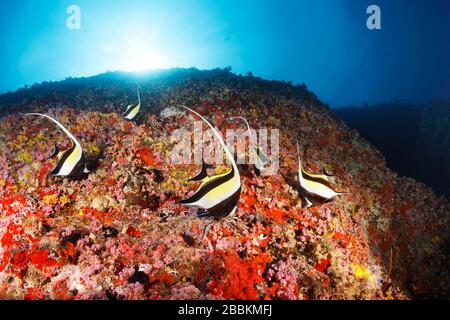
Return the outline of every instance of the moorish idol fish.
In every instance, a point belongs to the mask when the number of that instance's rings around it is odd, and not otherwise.
[[[86,163],[83,151],[79,142],[62,124],[53,118],[47,115],[38,113],[27,113],[24,115],[39,116],[44,117],[50,120],[60,127],[69,138],[71,141],[71,147],[68,149],[60,152],[56,144],[54,146],[54,151],[50,157],[57,157],[58,159],[57,163],[55,167],[50,173],[53,176],[78,177],[85,173],[91,172],[86,167]]]
[[[180,203],[189,206],[197,206],[205,210],[198,212],[199,217],[211,216],[209,217],[219,218],[235,214],[240,197],[241,185],[240,175],[237,166],[231,153],[217,130],[202,116],[193,110],[184,106],[180,106],[200,117],[212,130],[215,136],[218,140],[231,164],[231,168],[227,172],[207,177],[206,166],[203,160],[201,171],[197,175],[189,180],[200,180],[201,184],[195,193],[188,198],[180,201]]]
[[[252,147],[252,150],[255,156],[255,166],[259,171],[263,170],[266,165],[270,162],[270,158],[267,157],[261,149],[259,145],[257,144],[257,145]],[[248,122],[245,117],[238,116],[233,118],[238,118],[244,120],[247,126],[250,143],[251,144],[252,139],[251,134],[251,130]]]
[[[321,174],[312,174],[305,171],[300,158],[298,142],[297,140],[298,161],[299,163],[298,171],[298,175],[301,189],[300,193],[302,197],[303,191],[307,194],[303,195],[306,199],[307,206],[311,206],[313,204],[311,200],[313,196],[322,198],[326,200],[330,200],[337,196],[345,194],[345,193],[336,192],[328,186],[328,176]],[[312,196],[311,198],[307,195]]]
[[[123,114],[124,118],[128,120],[133,120],[139,112],[141,106],[141,102],[140,95],[139,87],[137,87],[138,103],[133,105],[134,104],[130,104],[126,107],[126,111]]]

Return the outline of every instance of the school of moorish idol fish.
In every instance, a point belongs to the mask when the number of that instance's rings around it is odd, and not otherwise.
[[[160,80],[135,86],[138,102],[126,103],[122,114],[115,107],[86,110],[64,108],[64,101],[55,108],[51,99],[63,99],[54,93],[45,109],[38,100],[28,108],[18,105],[17,110],[3,117],[0,133],[0,194],[0,298],[28,299],[402,299],[421,297],[446,296],[450,282],[442,271],[446,269],[446,244],[450,218],[448,203],[414,181],[398,177],[387,168],[381,155],[338,120],[304,87],[223,73],[190,71],[177,82]],[[200,120],[212,134],[226,158],[227,165],[207,163],[203,155],[200,165],[173,166],[167,159],[173,146],[168,137],[174,129],[188,125],[192,119]],[[256,131],[252,128],[280,128],[280,170],[274,175],[263,175],[274,158],[257,141]],[[244,128],[248,142],[247,156],[254,159],[253,164],[239,164],[218,128]],[[88,86],[73,94],[85,100],[89,92],[94,106],[100,94]],[[110,91],[121,89],[110,79]]]
[[[199,207],[203,209],[197,216],[202,217],[222,218],[228,216],[232,216],[235,212],[239,203],[241,188],[241,180],[237,165],[231,152],[225,143],[221,135],[210,122],[197,112],[186,106],[178,106],[196,114],[213,131],[214,135],[219,142],[232,166],[227,172],[211,176],[206,176],[206,169],[204,160],[199,174],[189,180],[193,181],[200,180],[201,184],[196,192],[187,199],[181,200],[180,203],[185,205]],[[64,151],[59,151],[56,145],[51,157],[56,156],[58,160],[54,169],[49,173],[53,176],[58,176],[70,178],[80,178],[90,172],[80,143],[72,133],[57,120],[47,115],[38,113],[28,113],[24,115],[45,117],[55,123],[67,135],[71,142],[71,147]],[[340,192],[335,192],[329,185],[328,175],[308,173],[303,168],[299,153],[298,158],[298,167],[299,193],[307,208],[312,206],[311,197],[317,197],[328,201],[346,193]],[[138,104],[128,104],[123,115],[127,120],[132,121],[137,117],[141,108],[140,91],[137,87]],[[261,171],[270,160],[258,145],[252,148],[257,160],[254,166],[257,171]],[[242,117],[235,117],[244,120],[247,125],[249,137],[251,137],[251,129],[247,120]],[[297,150],[299,151],[297,141]]]

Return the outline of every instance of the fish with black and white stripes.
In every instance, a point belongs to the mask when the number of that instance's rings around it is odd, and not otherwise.
[[[252,142],[252,134],[250,126],[246,118],[245,118],[241,116],[237,116],[239,117],[234,117],[230,119],[237,119],[235,118],[241,119],[245,122],[247,127],[249,140],[250,140],[250,145],[252,146],[251,151],[251,153],[252,151],[254,156],[255,162],[254,164],[258,175],[260,174],[262,170],[264,170],[265,166],[270,163],[271,159],[262,151],[261,146],[257,143],[256,142],[256,146],[253,146],[251,142]]]
[[[30,116],[37,116],[46,118],[50,120],[63,130],[63,131],[69,138],[71,142],[71,146],[69,149],[62,151],[59,150],[56,144],[54,146],[54,151],[50,157],[57,157],[58,160],[55,167],[50,173],[53,176],[59,176],[73,178],[77,178],[81,176],[90,172],[90,171],[86,166],[86,162],[83,150],[80,143],[72,133],[63,126],[60,122],[53,118],[45,114],[37,113],[27,113],[23,115]]]
[[[125,118],[126,119],[132,121],[138,114],[140,110],[141,106],[141,100],[139,87],[137,87],[138,104],[131,104],[127,105],[125,112],[124,111],[123,115]]]
[[[208,176],[206,170],[206,164],[202,160],[202,167],[199,174],[189,180],[200,181],[202,182],[195,193],[188,198],[180,201],[182,205],[200,207],[202,210],[197,213],[198,217],[206,217],[221,218],[234,215],[239,202],[241,191],[241,181],[239,172],[235,161],[231,153],[220,134],[205,118],[193,110],[184,106],[179,106],[190,111],[202,119],[211,129],[225,152],[227,159],[231,164],[231,168],[224,173]]]
[[[303,204],[304,202],[306,207],[309,207],[315,204],[314,197],[317,197],[325,200],[326,201],[333,199],[337,196],[346,194],[346,192],[337,192],[332,189],[329,184],[330,180],[329,175],[325,174],[315,174],[307,172],[304,168],[300,157],[298,140],[297,142],[298,162],[298,177],[300,185],[299,195],[301,198]]]

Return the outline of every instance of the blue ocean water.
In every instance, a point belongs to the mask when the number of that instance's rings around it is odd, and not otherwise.
[[[432,100],[450,98],[450,2],[443,0],[388,1],[384,0],[370,1],[295,0],[273,1],[266,0],[252,1],[220,0],[213,1],[191,0],[136,0],[98,1],[76,0],[9,1],[1,0],[0,5],[2,28],[0,35],[0,93],[45,80],[58,80],[68,77],[93,75],[110,70],[140,70],[173,67],[185,67],[210,68],[231,66],[234,72],[244,74],[249,72],[268,79],[291,80],[295,83],[304,83],[324,101],[332,106],[390,101],[397,100],[413,103],[424,103]],[[376,4],[381,9],[381,30],[369,30],[366,25],[368,5]],[[68,10],[72,4],[79,8],[80,30],[67,28],[67,21],[74,11]]]

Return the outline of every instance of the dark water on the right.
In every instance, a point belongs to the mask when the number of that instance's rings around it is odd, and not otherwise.
[[[361,136],[377,147],[385,156],[388,166],[402,176],[411,177],[428,185],[439,195],[450,196],[450,120],[449,116],[450,103],[439,103],[431,104],[425,107],[399,103],[391,103],[373,106],[338,108],[333,111],[352,128],[357,129]]]

